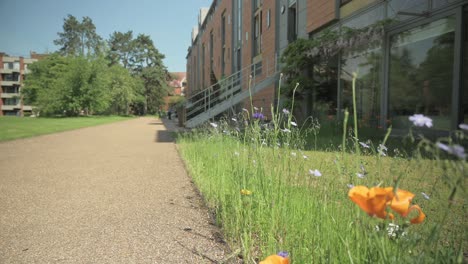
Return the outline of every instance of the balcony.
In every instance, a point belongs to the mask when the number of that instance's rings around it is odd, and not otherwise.
[[[2,105],[1,109],[4,110],[17,110],[21,109],[21,105],[19,104],[15,104],[17,105]]]
[[[1,98],[11,98],[20,97],[20,94],[18,93],[1,93]]]
[[[15,81],[4,81],[6,80],[0,82],[1,84],[1,86],[7,86],[20,85],[20,81],[19,80]]]

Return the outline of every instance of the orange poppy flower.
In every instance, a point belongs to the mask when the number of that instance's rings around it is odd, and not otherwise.
[[[290,260],[289,257],[285,257],[278,255],[270,255],[272,256],[268,256],[265,260],[262,261],[261,260],[259,264],[290,264]]]
[[[410,206],[410,204],[415,195],[409,191],[397,189],[396,194],[393,190],[393,187],[388,187],[384,188],[378,187],[368,188],[364,186],[356,186],[351,189],[348,194],[349,198],[370,216],[375,216],[383,219],[387,218],[394,219],[393,214],[387,212],[387,206],[390,206],[391,209],[399,214],[403,217],[407,217],[412,210],[416,210],[419,212],[418,216],[409,221],[414,224],[423,222],[426,216],[418,205],[414,205]]]

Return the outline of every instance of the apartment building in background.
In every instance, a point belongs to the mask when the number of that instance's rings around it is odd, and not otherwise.
[[[27,74],[29,73],[28,66],[44,57],[44,54],[38,54],[34,52],[30,53],[31,58],[27,58],[10,56],[5,53],[0,52],[0,85],[1,83],[0,95],[1,99],[0,104],[0,116],[24,116],[32,113],[32,106],[28,105],[24,105],[21,94],[21,88],[23,87]]]
[[[396,130],[407,130],[410,125],[408,117],[416,113],[432,117],[435,130],[449,131],[456,129],[460,123],[468,123],[468,1],[464,0],[257,0],[250,1],[236,0],[214,0],[209,8],[200,10],[198,25],[192,30],[192,42],[187,55],[187,74],[189,106],[201,100],[210,101],[193,114],[200,116],[215,109],[213,114],[203,116],[210,119],[222,110],[250,108],[250,100],[244,98],[242,102],[231,101],[236,105],[217,109],[217,104],[224,105],[237,95],[221,96],[215,93],[225,80],[235,79],[242,87],[238,94],[248,89],[249,80],[266,75],[274,65],[274,74],[279,74],[282,65],[277,62],[287,46],[298,38],[317,39],[326,32],[347,32],[351,29],[369,29],[345,43],[325,43],[317,49],[326,55],[314,56],[314,66],[303,71],[314,79],[314,86],[301,94],[296,112],[304,117],[324,115],[341,119],[346,108],[352,112],[352,73],[358,73],[356,85],[356,103],[358,119],[366,126],[386,128],[391,125]],[[277,82],[271,82],[258,92],[253,89],[253,105],[268,113],[272,103],[278,99]],[[372,45],[366,43],[370,37],[374,37]],[[311,56],[313,50],[303,56]]]

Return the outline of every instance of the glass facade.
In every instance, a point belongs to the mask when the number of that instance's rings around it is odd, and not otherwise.
[[[353,73],[356,73],[358,77],[355,88],[356,96],[356,108],[357,114],[360,124],[367,126],[377,127],[380,116],[380,93],[382,84],[380,76],[382,60],[382,52],[380,47],[361,51],[343,53],[340,78],[342,95],[342,109],[348,109],[349,113],[353,113],[352,86]]]
[[[466,124],[468,124],[468,11],[465,11],[464,24],[464,32],[462,48],[463,52],[463,63],[462,86],[462,111],[460,111],[462,114],[461,121]]]
[[[452,96],[454,57],[455,25],[455,16],[450,16],[394,35],[390,39],[389,84],[389,115],[394,128],[406,128],[410,126],[408,116],[419,113],[432,117],[435,129],[449,130],[451,125]]]

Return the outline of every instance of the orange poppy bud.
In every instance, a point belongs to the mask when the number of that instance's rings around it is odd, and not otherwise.
[[[259,263],[260,264],[290,264],[290,260],[289,257],[284,257],[277,255],[273,255],[269,256],[264,260]]]

